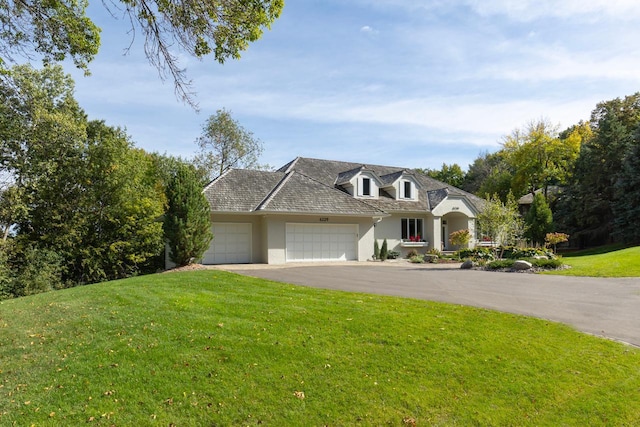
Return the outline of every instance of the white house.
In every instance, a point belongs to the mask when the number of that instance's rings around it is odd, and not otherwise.
[[[375,238],[381,246],[383,240],[387,238],[388,248],[404,255],[413,248],[423,253],[432,248],[443,250],[453,249],[448,241],[449,234],[460,229],[470,229],[472,236],[476,235],[476,217],[482,203],[482,199],[429,177],[417,171],[393,167],[304,158],[299,157],[274,172],[234,169],[230,169],[205,187],[204,193],[210,204],[213,239],[202,260],[203,264],[253,263],[279,264],[303,261],[367,260],[372,258]],[[476,242],[473,238],[469,244],[472,248]]]

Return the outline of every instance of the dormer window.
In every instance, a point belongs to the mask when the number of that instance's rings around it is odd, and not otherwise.
[[[365,196],[371,196],[371,179],[363,176],[362,181],[362,195]]]
[[[402,188],[402,198],[407,199],[413,199],[413,183],[410,181],[403,181],[401,182]]]

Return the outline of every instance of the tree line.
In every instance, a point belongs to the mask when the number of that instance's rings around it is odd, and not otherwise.
[[[74,81],[58,66],[46,66],[39,71],[27,65],[18,65],[5,72],[0,83],[0,299],[31,294],[49,290],[116,279],[163,270],[166,254],[178,266],[189,264],[201,258],[211,239],[209,205],[202,191],[208,180],[231,167],[259,167],[257,160],[263,144],[232,118],[230,111],[220,110],[206,121],[198,141],[199,153],[190,160],[145,151],[136,147],[124,130],[99,120],[90,120],[74,98]]]
[[[570,234],[572,246],[584,247],[616,242],[631,244],[640,242],[640,230],[635,226],[640,210],[640,92],[628,96],[598,103],[592,113],[589,121],[582,121],[561,131],[547,119],[533,121],[503,137],[500,149],[492,153],[481,153],[465,172],[458,164],[443,164],[440,169],[423,170],[434,178],[458,187],[494,202],[513,205],[509,198],[517,199],[526,194],[534,195],[523,233],[533,242],[539,243],[546,232],[559,231]]]

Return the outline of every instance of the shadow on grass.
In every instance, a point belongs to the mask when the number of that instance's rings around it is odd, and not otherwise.
[[[607,245],[598,247],[581,250],[568,252],[562,252],[561,255],[566,258],[594,255],[604,254],[624,249],[632,246],[619,243],[617,244]]]

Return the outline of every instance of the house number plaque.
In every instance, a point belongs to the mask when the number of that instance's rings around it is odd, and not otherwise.
[[[323,217],[319,218],[319,221],[322,222],[328,222],[329,220],[329,218]]]

